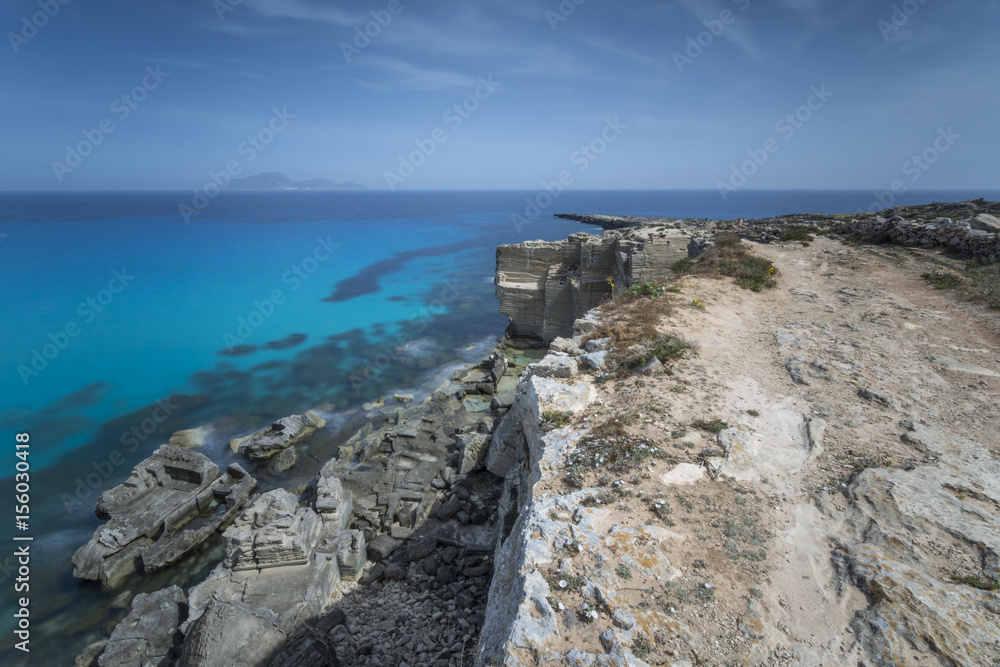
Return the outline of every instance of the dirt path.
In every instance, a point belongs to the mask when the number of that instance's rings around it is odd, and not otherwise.
[[[1000,487],[1000,328],[995,315],[929,287],[918,275],[943,260],[935,253],[848,246],[821,236],[809,248],[796,244],[754,246],[754,251],[772,260],[781,272],[777,289],[752,294],[726,279],[686,278],[666,328],[694,344],[699,354],[679,364],[676,372],[601,390],[601,405],[639,409],[643,434],[668,445],[669,454],[693,460],[704,448],[720,449],[712,433],[692,427],[694,420],[723,419],[732,430],[723,432],[728,452],[709,452],[709,461],[723,472],[715,482],[700,468],[658,462],[643,479],[633,477],[630,494],[667,505],[665,522],[676,535],[667,555],[683,575],[660,590],[637,590],[633,604],[661,606],[697,637],[680,632],[635,652],[650,664],[679,664],[693,653],[704,665],[847,665],[932,664],[995,665],[1000,657],[1000,597],[967,583],[986,584],[998,575]],[[646,513],[636,512],[621,523],[650,523]]]

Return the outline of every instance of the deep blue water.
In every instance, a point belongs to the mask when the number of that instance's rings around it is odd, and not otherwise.
[[[130,470],[175,431],[219,420],[224,427],[204,451],[221,463],[233,460],[224,440],[262,426],[280,416],[316,408],[336,426],[356,405],[395,390],[428,392],[446,369],[476,360],[503,331],[506,320],[496,312],[492,281],[496,245],[531,239],[556,240],[578,231],[600,233],[599,229],[553,218],[557,212],[705,218],[763,217],[787,213],[838,213],[870,208],[874,192],[745,191],[723,203],[715,191],[566,191],[550,204],[536,192],[342,192],[223,193],[187,225],[177,209],[188,193],[0,193],[0,281],[4,318],[0,334],[0,432],[7,461],[1,464],[2,488],[12,491],[14,435],[26,431],[31,437],[33,568],[33,645],[46,654],[32,664],[68,664],[81,647],[99,636],[104,593],[72,579],[69,558],[99,523],[91,510],[99,492],[125,480]],[[0,587],[3,591],[0,651],[13,645],[9,610],[14,598],[11,550],[0,549]],[[905,193],[896,203],[909,204],[1000,196],[1000,192],[924,192]],[[326,449],[318,449],[304,476],[337,445],[334,427]],[[10,544],[13,526],[3,525],[0,538]],[[45,642],[67,634],[66,642]]]

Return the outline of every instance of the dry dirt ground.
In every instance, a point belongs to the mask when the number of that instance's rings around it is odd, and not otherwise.
[[[1000,326],[995,312],[963,303],[921,281],[919,273],[949,262],[936,252],[872,246],[850,246],[822,236],[806,248],[797,243],[753,245],[754,252],[772,260],[780,272],[777,287],[757,294],[735,286],[730,278],[686,277],[661,328],[689,340],[697,352],[678,362],[672,373],[603,383],[588,411],[571,419],[573,429],[630,412],[635,420],[632,432],[658,442],[671,459],[650,460],[622,479],[587,479],[617,489],[590,502],[616,505],[615,523],[664,526],[674,533],[667,556],[682,575],[669,582],[623,581],[635,609],[660,609],[698,636],[696,657],[682,636],[666,634],[633,644],[632,652],[650,664],[685,664],[684,659],[712,665],[845,665],[998,664],[1000,625],[998,595],[956,582],[956,577],[983,576],[995,564],[996,496],[977,482],[944,484],[964,513],[986,525],[951,531],[947,520],[908,519],[901,498],[865,495],[858,477],[959,465],[990,469],[1000,458]],[[906,563],[927,586],[892,608],[892,577],[864,576],[854,559],[867,540],[876,546],[875,560],[899,557],[890,546],[905,543]],[[967,646],[954,638],[942,615],[918,619],[929,590],[950,596],[936,611],[949,617],[949,605],[976,606],[959,631],[972,634]],[[580,626],[562,629],[562,643],[602,654],[596,634],[583,617]],[[725,459],[713,433],[692,425],[697,420],[725,420],[727,427],[743,427]],[[553,602],[571,606],[583,599],[556,587]],[[882,602],[883,621],[856,615]],[[722,474],[714,480],[700,463],[706,456]],[[545,576],[552,583],[566,575],[556,570]],[[885,645],[886,654],[873,656],[871,646]],[[945,436],[925,436],[925,427]]]

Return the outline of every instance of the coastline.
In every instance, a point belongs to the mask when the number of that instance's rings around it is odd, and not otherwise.
[[[768,220],[754,221],[750,221],[749,229],[745,230],[748,236],[755,234],[764,241],[770,240],[769,237],[776,226],[775,220],[769,219]],[[791,216],[786,216],[781,219],[781,223],[791,223],[793,224],[798,223],[804,225],[815,225],[817,222],[816,216],[799,216],[799,219],[791,219]],[[711,230],[704,230],[703,228],[699,231],[714,231],[721,229],[731,228],[736,225],[739,221],[715,221],[705,226],[707,226],[716,228]],[[403,412],[397,411],[389,411],[395,416],[391,417],[397,420],[403,419],[405,422],[405,418],[402,418]],[[428,509],[428,516],[433,511],[440,507],[439,505],[431,505]],[[459,453],[464,444],[460,443],[456,443],[460,448],[459,450],[455,450],[451,453],[453,457],[455,453]],[[418,576],[419,572],[412,572],[407,571],[406,575],[414,576]],[[434,557],[439,557],[442,555],[440,551],[433,552]],[[469,566],[475,568],[481,566],[484,562],[479,562],[480,564]],[[477,584],[470,584],[474,586],[482,587],[482,581]],[[493,425],[491,425],[487,434],[492,431]],[[483,427],[476,426],[477,431]],[[657,224],[662,225],[666,223],[658,222]],[[426,591],[422,591],[421,594],[426,594]],[[465,648],[463,647],[462,653],[464,654]],[[500,502],[499,497],[495,501]],[[441,545],[440,540],[438,540],[439,546]],[[841,219],[840,223],[844,223]],[[851,231],[846,229],[843,231]],[[382,415],[386,417],[390,415]],[[475,456],[479,456],[478,452]],[[451,547],[455,545],[447,545]],[[475,575],[480,577],[483,575]],[[485,450],[483,454],[485,457]],[[485,599],[483,603],[485,606]],[[477,608],[482,609],[482,607],[478,607]]]

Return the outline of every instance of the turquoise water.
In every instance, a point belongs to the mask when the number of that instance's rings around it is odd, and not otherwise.
[[[551,217],[557,212],[721,218],[760,217],[795,212],[836,213],[869,207],[872,192],[740,192],[723,203],[716,192],[564,192],[547,208],[537,192],[342,192],[224,193],[188,225],[177,210],[186,193],[29,193],[0,195],[0,281],[5,317],[0,334],[0,437],[12,453],[15,433],[30,432],[33,635],[33,664],[66,664],[113,619],[99,610],[108,597],[91,584],[73,580],[69,558],[99,523],[91,510],[99,492],[123,481],[132,467],[178,430],[220,420],[223,427],[204,451],[222,464],[236,459],[224,446],[228,437],[258,428],[278,417],[316,407],[332,424],[328,438],[313,454],[316,461],[336,449],[338,430],[360,403],[395,390],[427,392],[448,368],[476,360],[504,330],[506,319],[497,314],[492,282],[496,245],[531,239],[559,240],[574,232],[601,230]],[[9,609],[14,603],[12,557],[0,555],[3,650],[13,645]],[[899,204],[999,196],[986,192],[908,192]],[[197,564],[188,572],[142,583],[153,589],[167,581],[192,582]],[[1,488],[12,489],[14,458],[9,455]],[[11,541],[13,526],[0,528],[0,540]],[[5,652],[0,659],[9,665],[24,657]],[[315,461],[298,473],[302,481],[314,471]]]

